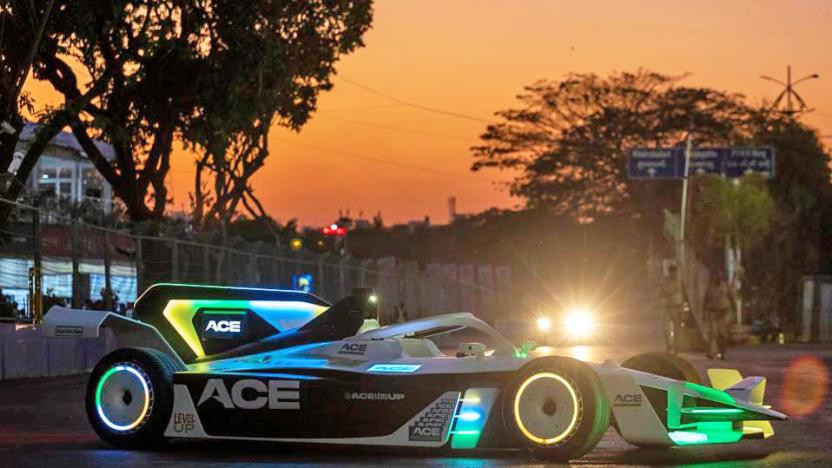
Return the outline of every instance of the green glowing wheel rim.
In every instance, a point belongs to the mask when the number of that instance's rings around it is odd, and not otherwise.
[[[170,358],[157,350],[142,348],[128,348],[115,351],[104,357],[93,370],[88,381],[86,403],[87,416],[92,427],[103,440],[117,447],[130,449],[155,447],[164,441],[163,433],[172,411],[172,377],[176,370],[176,363]]]
[[[115,432],[130,433],[140,429],[147,420],[152,410],[153,402],[153,389],[149,378],[143,370],[131,362],[121,362],[107,369],[98,381],[96,387],[95,402],[97,415],[105,425]]]
[[[553,461],[565,461],[581,457],[595,446],[604,434],[609,424],[609,409],[599,378],[591,368],[579,361],[564,357],[547,357],[532,361],[521,369],[503,393],[503,420],[508,434],[518,446],[529,450],[538,458]]]

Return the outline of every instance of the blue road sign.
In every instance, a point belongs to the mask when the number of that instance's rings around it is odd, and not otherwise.
[[[666,179],[678,177],[678,159],[675,154],[676,150],[673,148],[663,148],[653,149],[641,148],[631,150],[628,162],[628,169],[629,177],[635,179]]]
[[[691,150],[689,175],[722,174],[723,170],[723,162],[722,153],[720,148],[696,148]],[[684,150],[675,152],[678,159],[677,166],[679,171],[678,177],[684,177],[686,160]]]
[[[775,176],[775,158],[773,148],[767,147],[760,147],[758,148],[727,148],[723,163],[723,171],[726,177],[733,178],[738,178],[749,173],[759,173],[765,175],[770,178]]]
[[[746,148],[696,148],[691,151],[689,175],[715,174],[730,178],[738,178],[749,173],[759,173],[770,177],[774,177],[775,161],[774,149],[768,147],[750,147]],[[671,148],[635,148],[630,151],[628,163],[628,174],[631,179],[674,179],[683,178],[685,173],[685,147],[673,147]]]

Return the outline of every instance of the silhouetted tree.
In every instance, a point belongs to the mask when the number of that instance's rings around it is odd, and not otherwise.
[[[748,110],[741,101],[741,96],[711,89],[681,86],[681,78],[640,70],[634,73],[616,73],[604,78],[591,74],[569,74],[561,81],[543,80],[525,88],[525,92],[517,97],[524,106],[495,113],[504,121],[489,126],[481,136],[482,144],[471,148],[475,159],[472,170],[491,168],[519,171],[519,175],[509,185],[509,192],[524,199],[529,207],[549,207],[587,221],[602,213],[637,210],[640,200],[648,197],[651,212],[658,217],[656,192],[666,194],[673,185],[663,184],[648,195],[627,177],[627,156],[630,148],[641,146],[673,146],[682,144],[691,128],[696,141],[713,145],[729,143],[741,137]]]
[[[68,97],[61,106],[43,109],[38,118],[43,125],[38,127],[21,160],[15,162],[15,151],[25,124],[24,111],[33,114],[35,110],[35,102],[23,89],[30,72],[37,78],[42,78],[43,63],[56,49],[59,36],[55,27],[57,18],[66,7],[66,2],[54,0],[10,0],[0,3],[0,125],[0,173],[9,175],[9,179],[0,193],[5,198],[15,200],[22,194],[26,183],[40,156],[50,142],[69,122],[71,117],[103,92],[106,83],[91,86],[82,93]],[[4,204],[0,206],[0,223],[7,222],[12,211],[12,205]]]
[[[238,211],[240,204],[252,218],[268,218],[266,211],[256,196],[250,182],[255,172],[263,166],[269,153],[268,136],[271,119],[257,120],[256,127],[248,131],[242,131],[233,138],[219,143],[201,153],[197,161],[194,190],[191,194],[193,209],[193,223],[197,228],[213,221],[228,223]]]
[[[276,122],[297,130],[315,108],[318,93],[331,87],[329,78],[339,57],[359,47],[371,20],[371,0],[326,0],[275,2],[267,0],[176,1],[170,2],[121,0],[92,5],[87,2],[71,2],[62,11],[57,26],[62,39],[44,62],[42,73],[65,98],[75,100],[83,94],[76,76],[77,63],[90,78],[90,86],[106,85],[103,93],[70,117],[72,131],[105,179],[113,186],[115,194],[124,201],[130,219],[137,221],[163,216],[168,199],[165,181],[175,140],[180,137],[187,143],[210,146],[219,141],[229,141],[253,126],[252,122],[264,116],[276,116]],[[114,145],[117,160],[107,161],[91,139],[100,137]]]
[[[4,124],[0,132],[0,170],[5,173],[11,164],[14,150],[24,123],[20,110],[26,108],[31,110],[32,100],[22,90],[33,64],[38,58],[38,53],[52,12],[54,8],[55,0],[39,1],[9,0],[0,4],[0,123]]]

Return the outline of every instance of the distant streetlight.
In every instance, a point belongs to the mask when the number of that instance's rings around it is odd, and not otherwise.
[[[794,81],[792,81],[791,74],[791,66],[787,66],[787,78],[786,82],[762,74],[759,78],[777,83],[784,87],[783,91],[775,99],[771,107],[772,110],[778,110],[783,114],[791,116],[799,113],[811,111],[803,99],[794,89],[797,84],[812,79],[818,79],[819,75],[816,73],[808,75]],[[799,107],[795,110],[793,98],[799,103]],[[785,103],[784,108],[780,109],[782,101],[785,97]]]

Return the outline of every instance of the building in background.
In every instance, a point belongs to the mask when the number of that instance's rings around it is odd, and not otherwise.
[[[73,135],[68,132],[60,132],[49,144],[38,161],[27,182],[27,188],[32,191],[63,198],[76,202],[88,201],[96,203],[107,213],[111,212],[113,199],[112,188],[97,170]],[[16,171],[28,147],[35,138],[38,124],[28,123],[22,131],[10,173]],[[107,160],[111,161],[115,159],[115,152],[112,146],[104,142],[96,141],[96,145]]]
[[[120,302],[129,303],[136,299],[136,271],[133,258],[128,255],[134,248],[129,237],[113,235],[107,243],[101,232],[81,228],[77,234],[77,241],[73,243],[72,226],[58,219],[41,217],[40,249],[42,253],[43,294],[69,301],[73,292],[73,255],[79,260],[77,279],[84,300],[95,301],[100,299],[105,282],[104,249],[110,249],[112,287]],[[57,198],[77,203],[86,202],[94,204],[105,213],[110,214],[113,208],[113,189],[97,170],[73,135],[68,132],[61,132],[46,147],[26,183],[27,191],[41,194],[41,200]],[[20,309],[25,309],[28,301],[29,270],[34,264],[33,256],[35,243],[31,213],[22,210],[16,222],[11,225],[0,247],[0,291],[14,301]],[[37,124],[28,123],[22,132],[9,173],[16,173],[28,147],[36,136]],[[110,161],[115,160],[115,152],[111,144],[95,141],[104,156]]]

